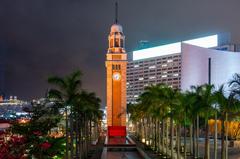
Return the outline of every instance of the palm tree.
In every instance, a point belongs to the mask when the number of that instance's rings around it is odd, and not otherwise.
[[[199,101],[198,101],[201,106],[202,111],[201,111],[200,115],[205,119],[205,150],[204,159],[208,159],[210,158],[209,143],[209,127],[208,120],[214,110],[212,106],[214,103],[214,99],[213,92],[214,86],[212,85],[205,84],[200,87],[200,91],[199,94],[200,96]]]
[[[224,127],[225,127],[224,123],[226,122],[227,124],[228,116],[230,113],[235,114],[233,113],[238,113],[240,109],[239,103],[240,95],[240,74],[236,74],[232,77],[234,78],[229,82],[229,85],[231,89],[229,94],[226,98],[226,94],[228,94],[224,91],[224,87],[223,84],[215,94],[216,98],[216,101],[219,107],[219,112],[221,117],[222,129],[221,128],[222,141],[221,158],[224,159],[228,157],[228,148],[227,144],[228,143],[224,144],[224,140],[225,138],[227,143],[227,137],[228,133],[227,128],[228,130],[228,124],[225,125],[227,126],[226,131]]]
[[[140,137],[140,133],[139,129],[140,129],[139,125],[137,121],[141,119],[140,118],[138,114],[139,111],[136,110],[140,110],[135,108],[137,108],[137,104],[131,104],[133,103],[127,105],[127,112],[129,117],[129,121],[131,121],[135,127],[134,126],[135,130],[135,135],[137,138],[138,140]]]
[[[149,87],[146,88],[144,93],[140,96],[139,101],[140,103],[143,107],[142,111],[146,112],[147,120],[150,116],[152,121],[155,121],[151,125],[155,127],[155,130],[151,136],[154,136],[154,144],[155,150],[157,146],[157,124],[158,125],[159,125],[157,121],[161,121],[161,144],[158,144],[159,145],[161,145],[161,152],[164,154],[173,156],[173,134],[174,136],[173,129],[173,114],[171,113],[171,109],[173,109],[175,102],[176,104],[176,100],[175,96],[176,92],[170,87],[164,84],[159,84],[157,85],[153,85]],[[168,137],[169,131],[167,122],[170,117],[170,144],[171,148],[170,149],[170,154],[168,151],[169,140]],[[160,135],[159,134],[158,139],[160,139]]]
[[[180,159],[181,157],[180,153],[181,139],[181,127],[184,122],[185,118],[185,115],[182,114],[185,114],[185,107],[186,101],[189,99],[187,99],[185,94],[178,91],[177,93],[176,91],[175,98],[177,99],[175,105],[174,103],[174,107],[171,109],[171,113],[176,124],[176,145],[177,155],[177,159]]]
[[[150,100],[147,98],[145,98],[149,95],[145,93],[144,95],[144,93],[139,97],[137,106],[139,110],[137,115],[139,115],[139,116],[141,120],[141,126],[143,130],[142,130],[143,132],[142,137],[144,140],[145,143],[148,140],[147,131],[146,125],[147,121],[146,121],[148,118],[148,109],[150,108],[148,108]]]
[[[193,142],[192,141],[192,128],[191,128],[194,122],[193,122],[195,118],[196,113],[195,100],[195,94],[191,92],[183,92],[185,93],[181,93],[179,97],[179,105],[176,110],[181,112],[181,117],[178,116],[180,115],[175,115],[180,119],[175,119],[180,121],[178,121],[178,123],[183,125],[184,129],[184,158],[187,158],[187,152],[188,148],[190,146],[190,152],[192,153]],[[190,144],[189,146],[187,144],[187,134],[186,132],[188,127],[189,127],[190,133]]]
[[[96,98],[96,94],[91,92],[82,91],[78,99],[78,104],[80,104],[76,107],[74,108],[76,109],[75,111],[80,115],[80,119],[79,117],[76,119],[81,120],[82,120],[82,124],[81,125],[79,121],[78,123],[79,125],[78,126],[81,130],[83,134],[83,135],[81,138],[83,142],[83,155],[86,159],[89,145],[92,141],[92,123],[96,123],[97,124],[99,119],[102,117],[102,111],[100,111],[100,104],[101,100],[97,97]],[[81,145],[81,143],[80,142],[76,144],[80,147]],[[78,136],[79,135],[78,133],[80,132],[77,132]]]
[[[216,102],[218,106],[218,109],[220,114],[222,126],[221,133],[222,142],[221,151],[221,159],[225,159],[225,156],[228,154],[225,154],[225,145],[228,146],[225,143],[224,138],[225,140],[225,124],[224,124],[228,113],[229,113],[235,110],[236,109],[236,105],[232,102],[234,101],[233,94],[231,94],[227,97],[225,97],[224,86],[223,84],[215,93]]]
[[[73,118],[72,109],[75,104],[76,104],[77,96],[80,92],[81,80],[80,81],[81,73],[80,71],[76,71],[71,74],[65,77],[53,76],[48,79],[48,81],[49,83],[54,85],[56,88],[50,90],[49,93],[49,98],[53,98],[62,102],[65,108],[66,126],[66,158],[68,159],[69,144],[70,144],[70,150],[71,152],[70,157],[73,158]],[[69,117],[70,119],[70,134],[71,142],[69,143],[68,136],[69,138]],[[68,110],[70,107],[70,116],[68,116]]]
[[[171,87],[165,86],[166,87],[162,87],[162,94],[164,95],[159,98],[161,99],[163,103],[162,105],[164,105],[169,109],[167,113],[167,117],[171,118],[170,119],[170,155],[173,159],[173,142],[174,130],[173,119],[173,115],[172,111],[175,106],[177,103],[177,92],[178,92],[177,90],[173,90]],[[167,140],[167,147],[168,145],[168,139]],[[168,137],[168,133],[167,136]]]
[[[203,88],[202,87],[204,86],[191,86],[191,90],[189,92],[185,92],[188,94],[187,99],[187,103],[189,103],[190,104],[188,108],[189,109],[188,114],[189,117],[192,122],[193,130],[193,146],[192,148],[194,157],[199,157],[199,115],[201,111],[205,111],[201,109],[201,102],[199,102],[203,99],[201,97],[202,93],[201,93]]]
[[[232,77],[234,78],[229,82],[229,86],[231,87],[231,91],[234,96],[238,99],[240,99],[240,74],[236,74]]]

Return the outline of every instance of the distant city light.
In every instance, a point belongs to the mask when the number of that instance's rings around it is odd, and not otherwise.
[[[205,48],[209,48],[218,46],[218,35],[214,35],[210,36],[194,39],[180,42],[169,44],[159,46],[145,49],[134,51],[133,52],[133,60],[139,60],[154,57],[168,55],[177,53],[181,53],[181,43],[185,43],[201,47]]]

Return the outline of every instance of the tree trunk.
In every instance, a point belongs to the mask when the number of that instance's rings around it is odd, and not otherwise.
[[[137,137],[139,132],[138,129],[138,122],[133,121],[135,122],[133,122],[134,128],[135,132],[134,130],[134,134],[137,138],[139,137]]]
[[[136,124],[136,128],[135,135],[139,140],[140,138],[140,134],[141,126],[139,122],[135,122]]]
[[[158,127],[157,131],[158,137],[158,145],[157,143],[158,150],[159,154],[160,152],[161,140],[160,142],[161,137],[160,128],[161,130],[160,121],[158,118]]]
[[[224,122],[225,124],[225,119],[224,119],[226,115],[225,116],[225,112],[224,115],[222,117],[221,126],[222,124],[221,133],[221,159],[225,159],[225,140],[224,142],[225,138],[225,127]]]
[[[150,142],[150,128],[151,130],[150,124],[150,120],[148,116],[147,119],[147,143],[149,146]]]
[[[65,108],[66,118],[66,129],[65,127],[66,131],[65,129],[66,133],[66,154],[65,158],[68,159],[69,158],[68,154],[69,156],[68,150],[69,152],[69,148],[68,135],[69,137],[68,130],[68,120],[67,107]]]
[[[86,150],[87,152],[86,147],[86,121],[87,123],[86,119],[87,121],[86,116],[84,113],[84,117],[83,130],[83,137],[82,135],[83,141],[82,140],[83,145],[82,143],[83,147],[82,146],[83,150],[83,158],[85,159],[86,157]]]
[[[164,147],[164,142],[165,138],[164,140],[165,134],[164,136],[165,129],[165,125],[164,127],[165,123],[163,118],[162,123],[162,134],[161,132],[162,136],[162,140],[161,138],[162,146],[162,150],[163,156],[165,152]]]
[[[86,123],[85,123],[85,149],[86,149],[86,152],[85,152],[85,158],[87,158],[87,154],[88,154],[89,127],[88,127],[89,126],[89,120],[87,119],[87,117],[86,117]],[[86,116],[86,115],[85,115]]]
[[[170,132],[171,135],[170,137],[171,137],[170,141],[171,151],[171,158],[173,158],[173,139],[174,133],[173,122],[173,118],[171,114],[170,125],[171,134]]]
[[[74,144],[73,146],[74,142],[73,144],[74,137],[73,130],[73,116],[72,111],[71,109],[70,118],[70,157],[71,159],[74,158]]]
[[[229,126],[228,119],[228,114],[226,111],[225,121],[226,119],[226,134],[225,132],[226,136],[226,143],[225,141],[226,145],[225,148],[226,146],[226,150],[225,155],[226,155],[225,159],[228,159],[228,124]]]
[[[154,150],[157,151],[157,119],[155,117],[155,128],[154,141]]]
[[[196,127],[197,125],[196,136],[196,141],[197,139],[196,144],[196,154],[198,159],[199,157],[199,115],[197,115],[197,123]]]
[[[180,159],[180,151],[181,141],[180,137],[181,139],[181,127],[179,123],[177,126],[177,132],[176,137],[177,137],[176,141],[177,147],[176,145],[177,149],[177,159]]]
[[[76,155],[76,159],[79,159],[79,143],[78,145],[79,141],[79,137],[78,139],[79,135],[79,124],[77,124],[81,121],[78,120],[78,114],[76,117],[76,125],[75,123],[76,127],[76,133],[75,137],[76,145],[75,143],[76,147],[76,153],[75,151]]]
[[[137,122],[138,127],[138,131],[137,134],[139,135],[140,139],[143,137],[142,133],[143,135],[142,130],[142,120],[139,124],[139,122]]]
[[[82,159],[82,143],[81,145],[82,139],[82,128],[81,127],[82,123],[81,125],[82,122],[79,122],[79,127],[78,125],[79,129],[78,139],[78,143],[79,147],[78,145],[79,149],[79,155],[80,159]],[[78,120],[80,121],[80,119]]]
[[[209,131],[208,118],[207,118],[205,122],[205,130],[206,128],[205,133],[205,154],[204,159],[210,159],[209,148]]]
[[[215,118],[214,129],[214,159],[217,159],[217,111],[215,114]]]
[[[89,136],[89,140],[91,144],[92,142],[92,122],[93,121],[89,120],[89,134],[88,132]]]
[[[155,134],[154,121],[152,117],[151,122],[151,128],[150,132],[151,136],[151,142],[150,142],[152,147],[154,147],[154,136]],[[152,130],[152,131],[151,132],[151,130]]]
[[[84,124],[83,126],[84,122],[85,121],[80,122],[82,123],[80,131],[80,143],[79,141],[80,147],[80,153],[81,159],[85,156],[82,155],[84,154],[83,143],[83,136],[84,136],[83,132]]]
[[[147,136],[146,127],[147,123],[145,121],[145,117],[143,120],[143,125],[144,137],[144,141],[146,144]]]
[[[152,118],[149,118],[149,124],[148,128],[149,140],[149,146],[152,147],[152,141],[153,131],[154,133],[153,129],[153,125]]]
[[[193,129],[192,125],[194,124],[191,124],[190,127],[190,138],[189,136],[190,142],[190,154],[194,153],[193,152]]]
[[[168,124],[168,120],[167,118],[166,125],[166,130],[165,128],[166,132],[165,135],[166,133],[166,144],[165,142],[166,153],[168,156],[168,150],[169,146],[168,142],[169,138],[169,129]]]
[[[149,131],[148,118],[146,118],[146,127],[145,125],[146,129],[146,138],[145,142],[148,143],[149,138],[147,137],[149,137],[148,133]]]
[[[184,121],[184,159],[188,158],[187,157],[187,153],[186,155],[187,152],[187,148],[186,137],[186,114],[185,112]]]
[[[192,122],[193,126],[193,137],[192,135],[193,143],[192,151],[193,153],[193,158],[197,157],[196,156],[196,121],[194,118]]]

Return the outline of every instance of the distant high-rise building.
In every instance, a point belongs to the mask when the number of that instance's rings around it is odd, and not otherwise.
[[[142,41],[139,41],[138,47],[139,51],[141,49],[145,49],[150,47],[150,45],[149,41],[145,40],[140,40]]]
[[[237,51],[239,47],[236,45],[229,45],[229,40],[224,37],[226,36],[216,35],[209,36],[180,42],[149,48],[138,50],[133,52],[133,60],[128,63],[127,68],[127,103],[136,103],[136,99],[143,93],[145,87],[148,86],[160,83],[164,83],[176,89],[181,89],[182,61],[182,43],[190,44],[204,48],[210,48],[219,50],[232,51]],[[184,66],[190,68],[192,66]]]

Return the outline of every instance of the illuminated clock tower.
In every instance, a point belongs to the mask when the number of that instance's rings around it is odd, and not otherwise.
[[[121,126],[126,128],[126,75],[127,59],[127,55],[124,47],[125,43],[125,37],[123,33],[123,29],[121,25],[118,23],[117,18],[117,3],[116,5],[116,19],[115,23],[111,26],[111,30],[109,36],[108,35],[109,46],[108,51],[106,55],[106,62],[105,62],[107,77],[107,112],[107,120],[108,130],[110,126],[114,128],[121,127]]]

